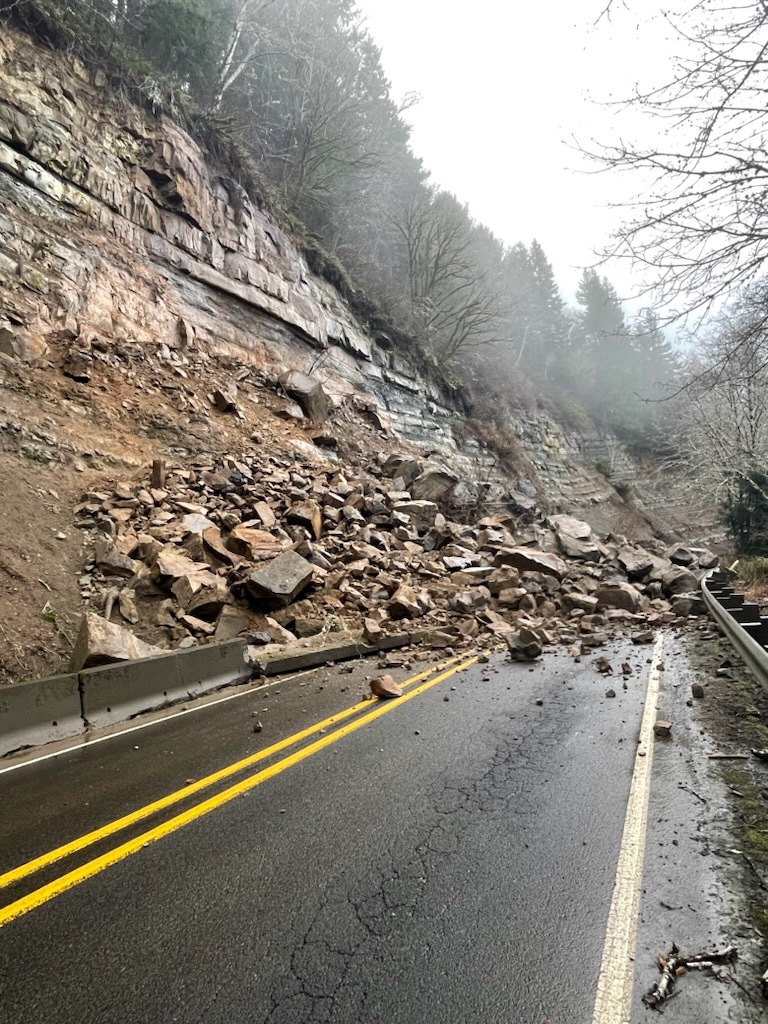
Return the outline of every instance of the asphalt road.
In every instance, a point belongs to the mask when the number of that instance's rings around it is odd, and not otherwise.
[[[57,847],[178,790],[178,801],[0,889],[0,905],[25,906],[24,912],[0,924],[0,1021],[4,1024],[164,1024],[170,1022],[217,1024],[411,1024],[566,1024],[591,1023],[648,679],[650,648],[626,645],[607,653],[617,673],[605,679],[587,657],[577,664],[563,651],[530,667],[494,657],[489,665],[474,664],[406,700],[362,705],[341,724],[312,725],[355,704],[374,665],[307,674],[117,738],[0,774],[0,876]],[[717,985],[700,989],[694,1014],[678,1020],[738,1021]],[[309,728],[309,736],[195,793],[193,788],[209,775]],[[694,922],[685,924],[691,943],[719,940],[708,900],[703,900]],[[663,943],[654,894],[643,901],[640,944]],[[638,994],[654,980],[652,962],[638,961],[632,1021],[645,1018]],[[703,859],[685,871],[691,900],[711,885]],[[660,871],[673,884],[669,862],[648,857],[646,889]],[[695,830],[694,802],[679,807],[681,832]],[[136,849],[102,869],[94,867],[114,849],[133,842]],[[81,873],[65,891],[45,897],[61,876]],[[656,791],[652,789],[649,844],[657,841]],[[634,667],[624,690],[619,666],[624,660]],[[225,790],[262,774],[229,800]],[[189,809],[189,820],[175,828],[172,819]],[[216,803],[204,814],[194,811],[205,799]],[[168,830],[154,841],[144,839],[155,828]]]

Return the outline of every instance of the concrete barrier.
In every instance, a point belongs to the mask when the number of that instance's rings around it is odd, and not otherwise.
[[[16,683],[0,688],[0,758],[13,751],[71,737],[83,732],[84,724],[81,715],[81,704],[77,674],[66,674],[29,682]]]
[[[132,718],[141,713],[200,696],[224,686],[248,680],[252,671],[246,660],[246,644],[240,639],[220,644],[207,645],[156,657],[107,665],[81,671],[79,675],[83,717],[90,728],[99,728]]]

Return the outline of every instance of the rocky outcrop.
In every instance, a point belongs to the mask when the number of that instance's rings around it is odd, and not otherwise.
[[[604,439],[588,438],[541,413],[522,414],[513,426],[531,467],[516,479],[498,467],[496,453],[466,432],[458,436],[452,429],[459,410],[452,392],[421,374],[409,352],[357,319],[331,283],[312,272],[302,251],[269,212],[175,122],[128,104],[73,58],[41,50],[25,35],[7,28],[0,43],[0,358],[44,361],[53,342],[68,346],[61,368],[72,381],[88,382],[94,357],[119,350],[227,356],[285,377],[286,415],[323,423],[341,403],[354,399],[379,427],[424,444],[436,454],[437,464],[422,465],[420,481],[406,479],[413,500],[442,501],[448,492],[468,507],[487,494],[530,511],[537,497],[564,510],[577,509],[603,530],[618,529],[625,511],[612,486],[593,468],[603,457]],[[221,381],[210,394],[217,409],[238,417],[242,404],[235,381]],[[631,461],[614,442],[608,454],[621,479],[632,474]],[[589,559],[596,553],[564,533],[560,549]],[[632,525],[653,532],[639,516]],[[321,391],[314,378],[322,370]]]

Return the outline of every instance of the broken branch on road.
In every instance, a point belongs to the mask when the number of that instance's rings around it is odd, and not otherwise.
[[[737,957],[737,948],[729,944],[724,950],[708,953],[702,953],[689,957],[683,957],[674,943],[668,955],[660,954],[657,961],[661,977],[641,999],[648,1008],[657,1008],[675,994],[674,989],[676,979],[693,969],[715,972],[715,967],[734,962]]]

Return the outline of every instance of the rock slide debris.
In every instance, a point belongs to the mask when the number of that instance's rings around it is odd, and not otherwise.
[[[181,464],[155,458],[142,480],[117,482],[110,491],[86,491],[76,513],[76,525],[88,532],[93,556],[80,582],[87,616],[120,617],[126,626],[115,624],[114,659],[126,657],[131,645],[116,643],[119,630],[137,634],[159,651],[245,636],[251,644],[288,645],[309,635],[362,632],[370,645],[384,645],[391,634],[410,632],[426,651],[506,643],[513,660],[533,662],[555,643],[567,644],[576,659],[631,629],[635,643],[652,643],[657,626],[685,622],[695,604],[677,606],[681,570],[692,587],[697,584],[692,561],[681,569],[660,541],[634,546],[623,535],[597,535],[588,524],[570,516],[520,517],[512,507],[466,522],[458,521],[451,496],[459,480],[449,469],[404,453],[388,453],[364,467],[331,462],[316,448],[309,454],[295,449],[266,457],[254,449],[222,457],[200,455]],[[284,388],[305,403],[307,414],[319,422],[326,411],[311,383],[294,375],[284,380]],[[77,650],[80,663],[111,660],[107,646],[87,648],[92,629],[86,624]]]

